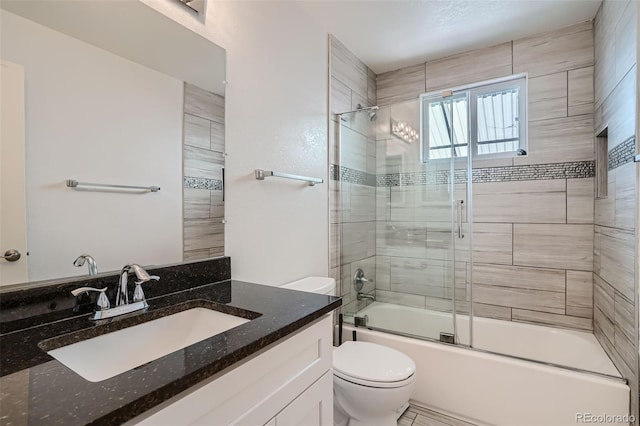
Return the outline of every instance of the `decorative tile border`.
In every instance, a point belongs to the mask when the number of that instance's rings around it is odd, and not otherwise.
[[[595,173],[595,165],[593,161],[583,161],[581,162],[573,162],[533,165],[496,167],[473,169],[473,183],[514,181],[585,178],[593,177]],[[398,173],[378,175],[376,184],[381,187],[438,184],[446,184],[450,182],[450,171],[429,171],[409,173]],[[454,177],[456,183],[465,183],[467,179],[467,169],[455,170]]]
[[[473,169],[473,183],[535,180],[565,179],[588,178],[595,176],[595,165],[594,161],[572,162],[483,168]],[[450,171],[446,170],[374,175],[342,166],[330,164],[330,179],[363,185],[383,187],[446,184],[450,182]],[[616,167],[632,160],[635,146],[627,141],[623,144],[633,146],[633,150],[629,151],[628,147],[620,150],[619,158],[623,158],[625,162],[616,163]],[[465,183],[467,179],[467,169],[455,170],[454,177],[456,183]],[[611,169],[611,153],[609,169]]]
[[[329,176],[331,180],[341,181],[368,186],[376,186],[376,175],[360,171],[346,167],[333,164],[330,164]]]
[[[613,170],[623,165],[633,161],[635,154],[635,137],[632,136],[628,139],[615,147],[608,152],[608,171]]]
[[[183,182],[184,188],[194,189],[223,190],[223,184],[222,180],[216,179],[203,178],[193,177],[189,177],[185,176]]]

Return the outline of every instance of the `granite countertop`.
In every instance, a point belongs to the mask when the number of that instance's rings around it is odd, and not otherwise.
[[[239,362],[252,354],[301,328],[340,306],[340,298],[230,280],[226,280],[148,298],[149,308],[147,312],[130,315],[101,325],[88,320],[89,312],[68,317],[59,315],[49,316],[47,321],[36,322],[38,317],[18,320],[4,326],[0,335],[0,401],[0,423],[5,425],[16,424],[119,424],[135,417],[202,381]],[[188,309],[194,307],[205,307],[248,318],[249,322],[101,382],[89,382],[46,353],[50,349]]]

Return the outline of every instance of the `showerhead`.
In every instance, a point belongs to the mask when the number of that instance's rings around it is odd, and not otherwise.
[[[377,111],[379,108],[378,106],[366,107],[367,108],[364,107],[360,104],[357,105],[357,110],[367,110],[367,114],[368,116],[370,121],[375,121],[377,118]]]

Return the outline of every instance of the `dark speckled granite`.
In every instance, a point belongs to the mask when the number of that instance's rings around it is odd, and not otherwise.
[[[0,383],[0,424],[119,424],[131,419],[196,384],[216,374],[337,308],[342,303],[339,298],[229,280],[208,284],[205,273],[199,273],[197,277],[181,276],[186,281],[198,282],[195,286],[166,294],[147,297],[150,305],[148,311],[99,324],[89,321],[87,312],[35,324],[49,314],[12,321],[12,330],[0,335],[1,374]],[[65,344],[150,320],[196,306],[205,307],[250,318],[249,322],[102,382],[94,383],[87,381],[44,352]],[[25,321],[26,328],[18,329],[15,321]]]
[[[28,283],[3,287],[0,291],[0,334],[6,333],[87,313],[92,312],[97,298],[97,293],[84,294],[76,298],[70,296],[71,290],[84,286],[98,288],[109,287],[107,293],[110,301],[114,301],[119,275],[112,272],[93,277],[85,276],[33,283]],[[150,274],[159,276],[161,281],[148,283],[143,286],[146,297],[151,298],[201,285],[231,279],[230,257],[217,258],[165,266],[144,267]],[[134,286],[130,284],[129,293],[131,299]]]

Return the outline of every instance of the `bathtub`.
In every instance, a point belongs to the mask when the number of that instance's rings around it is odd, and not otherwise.
[[[353,330],[357,330],[358,340],[373,342],[395,348],[407,354],[417,363],[417,383],[411,399],[419,405],[480,424],[518,426],[555,426],[580,424],[576,416],[611,416],[603,424],[620,424],[614,416],[625,416],[629,413],[630,390],[592,334],[583,332],[483,318],[474,318],[474,349],[451,345],[362,328],[345,324],[343,336],[350,338]],[[440,331],[451,331],[451,314],[378,302],[374,302],[356,315],[368,317],[368,326],[409,335],[437,337]],[[458,336],[461,343],[468,343],[469,330],[468,317],[457,315]],[[593,374],[519,359],[515,356],[597,372]],[[500,352],[511,356],[489,353],[484,351]]]

